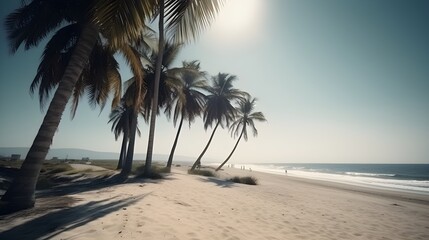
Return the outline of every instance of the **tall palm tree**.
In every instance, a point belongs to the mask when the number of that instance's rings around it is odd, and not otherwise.
[[[34,192],[36,184],[43,161],[46,157],[65,108],[73,92],[75,86],[88,60],[100,34],[114,47],[120,46],[124,43],[140,36],[145,24],[145,20],[152,17],[157,0],[138,1],[132,0],[76,0],[72,1],[66,0],[33,0],[31,3],[24,5],[8,15],[5,22],[12,54],[23,44],[27,50],[38,45],[51,32],[65,24],[78,23],[81,29],[78,39],[50,104],[41,126],[25,159],[16,178],[1,199],[4,205],[11,211],[33,207],[35,202]]]
[[[214,124],[215,126],[210,137],[208,142],[202,152],[192,166],[191,170],[194,170],[201,162],[201,160],[208,148],[219,125],[223,128],[224,127],[229,127],[230,122],[234,119],[236,114],[235,109],[232,104],[233,102],[244,98],[247,93],[234,88],[232,83],[237,79],[236,76],[225,73],[220,73],[212,78],[212,85],[209,89],[209,94],[207,98],[203,119],[204,119],[204,128],[206,129]]]
[[[133,114],[134,107],[127,104],[126,101],[122,100],[120,105],[113,109],[109,116],[109,123],[112,122],[112,129],[111,129],[115,136],[116,141],[122,133],[123,136],[117,169],[122,169],[123,165],[124,165],[127,154],[127,150],[128,142],[130,138],[130,132],[131,118]],[[140,137],[141,133],[137,126],[137,132]]]
[[[140,94],[143,95],[139,98],[142,100],[144,99],[147,92],[147,87],[143,81],[143,83],[140,90],[136,90],[137,86],[136,76],[132,77],[132,78],[125,82],[126,90],[122,99],[122,104],[125,109],[127,109],[126,114],[124,111],[124,119],[127,122],[123,122],[124,126],[128,128],[127,131],[127,141],[129,141],[126,151],[125,148],[123,153],[121,149],[123,159],[122,163],[121,176],[126,177],[130,174],[132,167],[134,152],[136,132],[140,137],[140,131],[138,127],[138,116],[139,112],[146,120],[145,112],[143,108],[143,102],[139,102],[137,107],[135,102],[136,94]]]
[[[127,112],[123,112],[124,122],[122,122],[124,129],[126,126],[126,133],[124,130],[124,140],[121,149],[120,160],[117,169],[121,168],[121,174],[123,177],[127,177],[131,171],[134,153],[136,131],[140,137],[140,131],[138,127],[138,114],[140,113],[144,119],[147,119],[144,107],[145,101],[148,95],[151,79],[143,62],[150,62],[150,56],[146,56],[152,51],[152,44],[155,40],[150,29],[132,44],[130,44],[121,46],[119,50],[124,56],[131,68],[134,76],[126,82],[126,90],[122,100],[122,106]],[[125,139],[125,134],[127,135]],[[129,143],[127,147],[128,140]]]
[[[141,100],[139,103],[139,110],[134,112],[132,120],[137,119],[137,114],[139,111],[147,122],[152,111],[153,103],[155,100],[154,93],[155,83],[155,66],[158,59],[162,58],[162,70],[160,76],[159,92],[157,100],[157,114],[159,109],[163,107],[167,107],[172,102],[173,90],[180,81],[169,72],[172,64],[176,58],[182,45],[172,44],[167,42],[163,52],[163,56],[160,58],[158,49],[148,49],[148,48],[138,51],[142,60],[141,65],[142,70],[144,73],[144,77],[139,91],[141,94]],[[136,75],[127,82],[128,87],[124,96],[127,99],[133,99],[137,88],[138,88],[136,79]],[[131,170],[132,158],[132,151],[127,152],[126,162],[125,166],[122,170],[121,174],[125,176],[129,174]],[[134,134],[135,125],[136,121],[132,121],[130,127],[130,135]],[[130,139],[129,149],[135,147],[130,143],[134,142],[132,136]]]
[[[159,41],[158,44],[159,56],[162,56],[156,61],[154,88],[154,99],[150,116],[150,122],[149,137],[146,157],[146,161],[144,175],[148,178],[151,174],[151,169],[156,119],[158,102],[158,93],[162,64],[162,59],[165,42],[165,33],[173,42],[182,43],[191,40],[195,40],[199,33],[210,25],[214,19],[216,14],[219,10],[223,0],[193,0],[189,1],[177,0],[159,0],[157,9]]]
[[[130,125],[129,134],[129,142],[128,147],[123,164],[123,167],[121,171],[121,175],[125,177],[128,177],[129,173],[131,172],[134,153],[135,141],[136,134],[138,127],[138,113],[135,108],[131,108],[129,114],[129,127]]]
[[[221,169],[228,161],[231,157],[235,151],[242,137],[243,137],[246,142],[248,138],[247,130],[247,126],[251,128],[255,137],[257,136],[258,132],[255,126],[254,121],[258,121],[262,122],[266,121],[266,120],[262,112],[254,112],[255,105],[256,99],[248,95],[245,99],[239,102],[237,109],[237,115],[235,121],[231,124],[230,129],[232,134],[239,137],[233,149],[226,159],[216,170],[217,171]]]
[[[188,121],[190,126],[194,119],[202,113],[205,101],[205,95],[202,91],[206,90],[208,86],[205,77],[205,72],[200,71],[200,65],[198,61],[193,61],[189,62],[183,62],[183,67],[171,71],[177,74],[179,86],[175,92],[173,102],[166,110],[167,116],[171,115],[174,107],[173,122],[175,126],[180,115],[180,120],[176,136],[170,153],[166,168],[171,169],[174,154],[184,120]]]

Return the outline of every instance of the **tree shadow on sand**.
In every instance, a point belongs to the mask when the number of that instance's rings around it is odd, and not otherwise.
[[[56,186],[50,189],[36,192],[36,198],[41,198],[55,196],[65,196],[65,195],[81,193],[94,190],[98,190],[104,188],[122,184],[140,183],[143,184],[147,183],[156,184],[161,182],[165,180],[169,180],[173,179],[171,176],[167,175],[160,179],[145,179],[133,177],[132,178],[124,177],[119,174],[117,174],[107,178],[95,179],[88,179],[76,182]]]
[[[225,188],[229,188],[234,187],[235,183],[228,180],[215,178],[214,177],[210,177],[208,178],[200,178],[200,181],[205,182],[213,183],[220,187]]]
[[[144,198],[147,194],[145,195],[112,201],[109,199],[97,201],[93,201],[83,204],[63,209],[49,213],[31,220],[0,233],[0,239],[49,239],[65,231],[68,231],[77,228],[97,219],[130,205]]]

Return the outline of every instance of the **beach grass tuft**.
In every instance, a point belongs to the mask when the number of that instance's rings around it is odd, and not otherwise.
[[[69,171],[73,171],[73,169],[69,164],[63,163],[44,163],[41,170],[39,177],[37,182],[36,189],[47,189],[52,187],[58,184],[55,180],[54,175],[61,173],[64,173]]]
[[[231,178],[230,181],[237,183],[245,184],[250,185],[257,185],[258,180],[255,178],[250,176],[242,177],[234,176],[236,177]]]
[[[165,173],[169,173],[168,168],[165,167],[157,164],[153,164],[151,167],[151,176],[148,178],[153,179],[162,179],[165,177],[161,174]],[[136,177],[137,178],[146,178],[144,175],[144,165],[140,165],[142,166],[137,167],[135,171]]]

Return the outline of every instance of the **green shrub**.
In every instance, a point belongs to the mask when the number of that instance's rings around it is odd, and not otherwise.
[[[250,185],[257,185],[257,179],[253,177],[249,176],[245,177],[240,177],[236,176],[230,179],[230,181],[237,183],[238,183]]]
[[[198,169],[193,170],[189,169],[191,170],[188,170],[188,174],[197,175],[205,176],[209,177],[213,177],[217,176],[212,172],[214,171],[208,170],[202,170],[200,169],[196,170]]]

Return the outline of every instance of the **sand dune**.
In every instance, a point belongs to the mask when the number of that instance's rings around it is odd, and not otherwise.
[[[220,239],[402,239],[429,239],[429,196],[361,188],[352,186],[307,180],[290,177],[243,171],[235,169],[227,169],[221,173],[224,178],[235,175],[253,175],[259,179],[260,185],[254,186],[236,184],[214,178],[187,175],[184,168],[176,168],[166,179],[158,181],[149,181],[133,182],[74,193],[59,197],[48,197],[40,199],[36,208],[30,211],[4,217],[0,221],[0,239]],[[49,208],[49,203],[43,203],[49,200],[64,200],[64,206],[70,207]],[[35,211],[45,207],[46,211]]]

